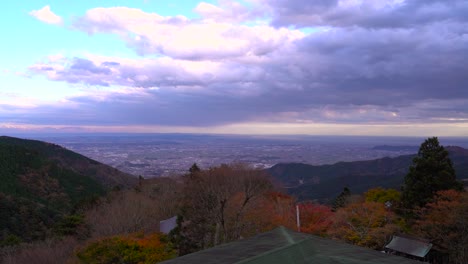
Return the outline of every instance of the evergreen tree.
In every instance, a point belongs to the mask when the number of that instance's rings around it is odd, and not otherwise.
[[[201,170],[195,162],[189,169],[189,173],[188,175],[190,179],[194,179],[201,171]]]
[[[417,155],[413,160],[413,164],[410,166],[409,171],[405,178],[403,189],[402,198],[403,206],[407,209],[412,209],[416,207],[421,207],[430,201],[438,191],[452,189],[459,190],[463,189],[461,183],[456,180],[455,171],[447,151],[444,147],[440,145],[437,137],[432,137],[424,141],[421,145]]]
[[[193,174],[196,173],[200,172],[201,170],[195,162],[190,168],[189,171],[189,173]]]
[[[338,209],[346,206],[348,202],[349,197],[351,196],[351,192],[349,188],[348,187],[344,187],[343,191],[335,198],[332,204],[332,208],[334,212],[335,211]]]

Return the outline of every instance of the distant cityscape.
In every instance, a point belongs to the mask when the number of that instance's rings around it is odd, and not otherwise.
[[[186,173],[192,164],[196,163],[203,169],[226,163],[240,162],[247,163],[260,168],[267,168],[279,163],[295,162],[316,165],[336,163],[342,161],[368,160],[416,153],[419,145],[424,140],[417,138],[375,137],[285,136],[266,137],[254,136],[206,135],[180,134],[117,135],[62,135],[38,136],[34,138],[58,144],[71,150],[134,175],[139,175],[149,178]],[[458,145],[464,147],[468,146],[468,138],[450,138],[441,140],[445,145]]]

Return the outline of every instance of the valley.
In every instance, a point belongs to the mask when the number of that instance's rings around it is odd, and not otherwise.
[[[332,164],[343,161],[358,161],[412,154],[417,153],[417,146],[422,139],[416,138],[369,137],[300,136],[241,136],[219,135],[169,134],[111,135],[49,136],[37,136],[36,139],[52,142],[128,173],[148,177],[170,176],[176,174],[185,173],[192,164],[197,163],[202,169],[235,162],[247,163],[260,168],[269,168],[279,163],[302,163],[314,165]],[[400,149],[374,148],[382,144],[403,145],[408,147]],[[468,140],[462,139],[447,139],[448,143],[460,144],[468,147]]]

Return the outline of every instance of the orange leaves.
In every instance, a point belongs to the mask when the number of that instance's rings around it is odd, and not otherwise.
[[[396,223],[396,216],[391,212],[386,210],[384,205],[382,203],[372,202],[366,202],[362,203],[353,203],[343,208],[339,209],[336,213],[332,227],[329,230],[328,234],[335,238],[343,240],[355,244],[372,248],[380,249],[394,232],[398,230]]]
[[[448,227],[455,222],[457,217],[454,213],[461,205],[462,193],[454,190],[446,190],[437,192],[433,202],[429,203],[424,207],[419,209],[420,220],[417,222],[420,229],[425,227],[431,229],[437,228],[441,228],[448,231]]]
[[[166,242],[167,238],[162,234],[155,233],[146,236],[140,233],[138,234],[111,237],[98,240],[89,244],[84,248],[77,252],[77,256],[83,263],[96,264],[126,263],[131,264],[138,264],[155,263],[175,257],[176,257],[176,251],[169,242]]]
[[[156,233],[152,234],[147,236],[141,235],[134,238],[130,237],[127,237],[127,240],[131,240],[135,241],[138,246],[143,247],[159,248],[160,247],[163,245],[160,239],[161,239],[160,235],[159,235]]]
[[[267,214],[271,220],[271,225],[272,223],[273,228],[279,226],[284,226],[294,230],[295,226],[295,212],[294,214],[295,199],[289,195],[277,192],[272,192],[267,195],[267,202],[269,202],[269,208]]]
[[[468,193],[464,192],[460,192],[453,190],[445,190],[437,192],[432,202],[429,203],[418,211],[419,218],[414,226],[415,232],[421,236],[431,240],[438,250],[449,253],[450,257],[454,263],[468,263],[468,230]]]
[[[249,235],[268,231],[280,226],[284,226],[291,229],[295,229],[295,216],[293,210],[292,212],[295,202],[291,196],[277,192],[268,192],[255,202],[255,204],[246,211],[245,218],[247,223],[250,223],[246,231],[248,231]]]
[[[283,193],[277,192],[269,192],[263,196],[253,208],[247,212],[246,217],[255,224],[257,230],[262,232],[270,230],[279,226],[284,226],[295,231],[297,229],[296,222],[296,203],[295,198]],[[332,212],[330,207],[310,202],[299,203],[301,226],[301,232],[304,232],[318,235],[325,236],[328,228],[331,226],[334,213]]]
[[[330,207],[310,202],[300,203],[299,205],[301,225],[301,232],[309,233],[322,236],[325,236],[329,227],[332,225],[334,213],[332,211]]]

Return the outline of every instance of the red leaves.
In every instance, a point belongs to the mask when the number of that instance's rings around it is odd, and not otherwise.
[[[329,227],[332,225],[334,213],[332,211],[330,207],[311,202],[307,202],[299,204],[300,217],[301,223],[301,231],[307,233],[315,234],[316,235],[325,236]]]

